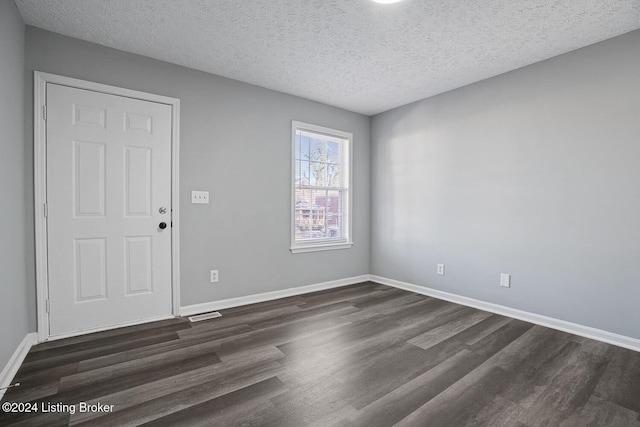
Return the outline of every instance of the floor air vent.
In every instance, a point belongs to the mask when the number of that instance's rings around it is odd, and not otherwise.
[[[206,313],[188,317],[189,321],[191,322],[195,322],[207,320],[220,317],[223,316],[218,312],[209,312],[211,313]]]

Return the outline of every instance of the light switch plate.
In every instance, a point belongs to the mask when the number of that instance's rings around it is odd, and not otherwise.
[[[209,202],[209,192],[207,191],[192,191],[192,195],[191,202],[194,204],[208,204]]]

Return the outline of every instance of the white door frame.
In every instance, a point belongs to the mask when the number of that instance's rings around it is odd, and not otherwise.
[[[48,288],[47,224],[45,207],[47,186],[46,173],[46,128],[45,124],[46,84],[51,83],[108,94],[121,96],[168,105],[172,107],[172,127],[171,198],[172,220],[171,235],[172,275],[171,279],[172,289],[172,312],[174,317],[179,317],[180,299],[180,256],[179,233],[179,134],[180,100],[173,98],[107,85],[36,71],[34,71],[34,196],[35,218],[36,273],[38,342],[62,338],[68,336],[96,332],[97,330],[84,331],[73,334],[53,337],[49,337]]]

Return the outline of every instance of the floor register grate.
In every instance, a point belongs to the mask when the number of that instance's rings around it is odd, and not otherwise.
[[[222,315],[218,312],[208,312],[210,313],[205,313],[193,316],[188,317],[189,321],[191,322],[195,322],[207,320],[215,318],[222,317]]]

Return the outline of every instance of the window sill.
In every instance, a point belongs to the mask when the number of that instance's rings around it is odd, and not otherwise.
[[[353,242],[341,242],[339,243],[328,243],[312,245],[303,245],[292,247],[290,249],[292,253],[302,253],[322,251],[343,249],[347,249],[353,246]]]

